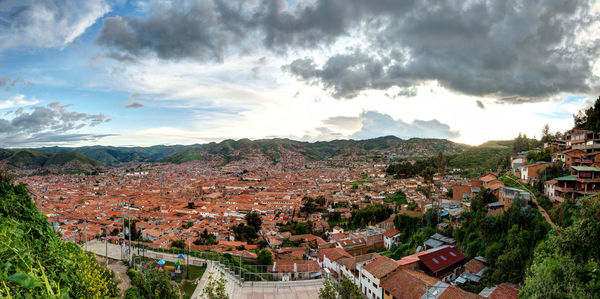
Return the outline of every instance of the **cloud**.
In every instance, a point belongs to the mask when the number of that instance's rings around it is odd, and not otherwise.
[[[110,11],[110,7],[102,0],[88,0],[84,1],[72,0],[47,0],[43,1],[29,0],[7,0],[0,2],[0,50],[27,48],[40,48],[63,47],[69,44],[82,34],[101,17]]]
[[[129,59],[137,59],[150,55],[169,60],[192,59],[199,61],[224,61],[228,56],[267,49],[276,54],[298,53],[301,48],[313,51],[313,56],[324,57],[323,49],[334,51],[321,65],[310,56],[292,61],[284,67],[302,81],[320,84],[338,98],[352,98],[367,90],[386,90],[394,86],[405,90],[398,96],[413,96],[413,87],[435,80],[445,88],[467,95],[492,97],[507,103],[519,103],[543,100],[560,92],[589,93],[599,85],[599,79],[592,69],[600,51],[598,10],[592,9],[594,1],[554,1],[550,0],[518,1],[403,1],[319,0],[298,3],[289,7],[284,0],[235,1],[213,0],[200,0],[191,3],[184,1],[156,5],[148,16],[131,16],[106,18],[96,42]],[[358,40],[351,49],[343,45],[348,40]],[[335,52],[339,47],[328,47],[337,43],[345,50]]]
[[[0,118],[0,137],[6,145],[17,145],[22,146],[37,143],[56,143],[78,141],[88,141],[92,139],[104,137],[105,135],[71,133],[87,127],[93,127],[111,120],[103,114],[90,114],[66,110],[72,105],[63,105],[59,102],[54,102],[44,106],[36,106],[26,111],[21,107],[14,113],[12,118]]]
[[[16,84],[21,83],[25,83],[25,82],[21,77],[15,78],[17,79],[12,79],[8,76],[2,76],[4,77],[0,77],[0,88],[4,88],[6,91],[10,91]],[[27,83],[28,85],[32,83]]]
[[[341,116],[337,116],[335,117],[331,117],[324,120],[322,122],[332,128],[340,130],[357,130],[361,128],[362,124],[362,118],[358,116],[357,117]]]
[[[460,137],[459,131],[452,131],[448,125],[442,123],[435,119],[427,121],[421,120],[415,120],[411,123],[406,123],[400,119],[396,120],[389,115],[373,111],[365,111],[359,115],[362,121],[362,127],[357,131],[350,135],[351,138],[358,139],[366,139],[390,135],[396,136],[400,138],[406,139],[414,137],[425,138],[439,138],[450,139]]]
[[[9,99],[5,100],[0,100],[0,109],[7,109],[16,107],[21,106],[26,106],[35,104],[39,102],[38,100],[34,99],[28,99],[24,96],[26,95],[19,94],[14,96]],[[22,107],[17,110],[18,111],[22,111]]]
[[[128,101],[125,106],[127,109],[131,108],[135,109],[144,107],[144,105],[139,101],[137,100],[140,98],[140,94],[138,93],[135,93],[131,94]]]
[[[317,131],[305,135],[301,138],[308,141],[342,139],[367,139],[391,135],[406,139],[415,137],[424,138],[430,138],[453,139],[460,136],[459,132],[451,129],[448,125],[441,122],[435,119],[427,121],[423,120],[415,120],[409,124],[399,119],[395,119],[389,115],[374,111],[364,111],[359,115],[354,117],[350,116],[339,116],[327,118],[321,122],[327,126],[314,129]],[[346,131],[354,131],[348,135],[344,135],[338,132],[339,130]]]
[[[485,110],[485,107],[482,101],[481,100],[477,100],[476,103],[477,107],[478,107],[483,110]]]

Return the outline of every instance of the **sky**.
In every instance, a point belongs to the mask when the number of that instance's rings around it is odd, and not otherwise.
[[[573,114],[591,105],[600,94],[600,1],[535,0],[521,1],[355,0],[197,0],[193,1],[53,0],[1,0],[0,5],[0,148],[101,145],[134,146],[205,143],[227,139],[287,138],[312,142],[339,139],[365,139],[391,135],[403,138],[442,138],[475,146],[489,140],[512,139],[520,133],[538,137],[546,123],[552,132],[569,130],[573,125]]]

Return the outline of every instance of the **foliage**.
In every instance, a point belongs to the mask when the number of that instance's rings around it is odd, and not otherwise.
[[[359,287],[351,281],[349,277],[344,277],[338,284],[332,283],[329,279],[325,279],[323,288],[319,289],[319,299],[360,299],[364,297]]]
[[[397,206],[398,205],[404,204],[408,204],[407,197],[402,190],[399,189],[396,193],[390,196],[387,196],[383,201],[388,203],[395,202]]]
[[[574,129],[588,130],[596,132],[600,131],[600,95],[595,101],[594,105],[584,111],[579,111],[577,115],[574,115]]]
[[[404,214],[397,214],[394,219],[394,224],[395,228],[399,230],[401,234],[400,239],[402,242],[406,242],[410,236],[423,226],[423,217],[415,217]]]
[[[540,161],[550,162],[551,160],[551,148],[548,148],[544,149],[539,152],[531,151],[527,152],[526,157],[528,163],[534,163]]]
[[[452,235],[463,250],[468,259],[480,255],[485,256],[489,263],[489,267],[482,282],[485,285],[493,285],[505,282],[517,283],[522,281],[526,267],[530,262],[535,245],[546,237],[549,226],[537,210],[529,206],[516,202],[503,214],[496,216],[487,215],[487,208],[485,204],[496,200],[492,193],[484,191],[475,196],[472,200],[471,206],[472,210],[461,215],[464,220],[461,228],[456,228],[452,231]]]
[[[218,243],[217,239],[216,241],[216,236],[213,234],[208,233],[207,229],[203,229],[205,230],[200,234],[199,238],[194,241],[193,243],[196,245],[214,245]]]
[[[260,231],[262,223],[262,219],[260,213],[256,212],[257,211],[253,211],[251,212],[245,216],[246,225],[254,227],[255,231]]]
[[[27,298],[49,298],[72,297],[76,298],[115,297],[119,294],[113,273],[97,263],[92,253],[86,253],[75,244],[61,241],[55,234],[43,215],[39,214],[24,185],[15,185],[4,175],[0,175],[0,243],[0,297]]]
[[[171,247],[182,249],[185,249],[186,246],[185,241],[181,240],[175,240],[171,242]]]
[[[230,299],[225,290],[226,280],[220,272],[219,274],[219,278],[214,277],[212,272],[208,275],[208,279],[202,293],[202,297],[208,299]]]
[[[131,279],[132,287],[126,292],[125,297],[130,298],[154,298],[158,299],[167,298],[171,298],[175,299],[180,297],[180,292],[177,286],[172,284],[169,276],[163,272],[159,272],[154,269],[147,269],[139,271],[131,269],[127,271],[127,273]]]
[[[530,150],[531,149],[538,147],[540,147],[541,143],[538,140],[534,139],[527,138],[526,134],[521,135],[521,133],[520,132],[516,139],[514,139],[513,144],[513,153],[517,153]]]
[[[525,285],[521,292],[524,297],[573,298],[591,298],[600,293],[600,246],[600,197],[593,198],[580,198],[578,208],[571,224],[565,227],[559,227],[550,234],[548,240],[538,245],[535,250],[535,258],[529,270]]]
[[[351,223],[356,227],[365,227],[388,219],[393,212],[391,208],[381,204],[377,204],[373,205],[370,205],[364,208],[358,210],[352,211]]]
[[[273,262],[273,257],[272,253],[269,250],[265,249],[261,249],[257,254],[257,264],[260,265],[271,265]]]

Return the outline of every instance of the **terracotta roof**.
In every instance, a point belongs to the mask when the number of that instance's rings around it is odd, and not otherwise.
[[[397,269],[399,266],[395,261],[385,256],[381,256],[376,258],[372,261],[363,267],[364,270],[368,272],[376,278],[380,279],[385,276]]]
[[[383,235],[386,237],[390,238],[400,233],[400,231],[394,228],[387,230]]]
[[[469,260],[464,266],[466,272],[473,274],[476,274],[486,267],[485,266],[481,261],[474,259]]]
[[[514,299],[518,298],[519,291],[515,287],[510,285],[511,284],[503,283],[499,285],[498,285],[487,298],[494,299]]]
[[[476,294],[465,291],[445,283],[438,279],[427,275],[419,271],[408,269],[402,269],[383,279],[380,284],[383,289],[391,294],[395,299],[413,299],[422,298],[427,291],[430,296],[442,299],[465,298],[483,298]]]
[[[326,255],[328,259],[332,261],[336,261],[342,258],[347,257],[353,257],[350,254],[341,248],[335,247],[336,248],[331,248],[321,249],[317,255],[319,260],[323,260],[324,255],[325,257]]]
[[[317,262],[313,260],[285,260],[277,259],[273,261],[273,265],[269,266],[267,271],[272,272],[317,272],[321,270]]]

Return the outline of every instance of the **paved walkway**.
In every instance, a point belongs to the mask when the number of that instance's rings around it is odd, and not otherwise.
[[[319,279],[299,281],[283,282],[242,282],[219,264],[214,261],[191,257],[189,263],[198,265],[206,263],[207,269],[198,283],[192,299],[201,298],[202,292],[210,273],[214,273],[212,277],[219,277],[222,273],[226,280],[226,291],[230,298],[255,299],[279,298],[288,299],[298,299],[317,298],[319,294],[319,290],[323,285],[323,280]],[[88,250],[100,256],[108,255],[109,259],[121,260],[121,246],[114,244],[106,244],[98,240],[92,240],[87,243]],[[177,260],[177,254],[161,253],[146,250],[144,256],[155,259],[160,259],[173,262]]]

